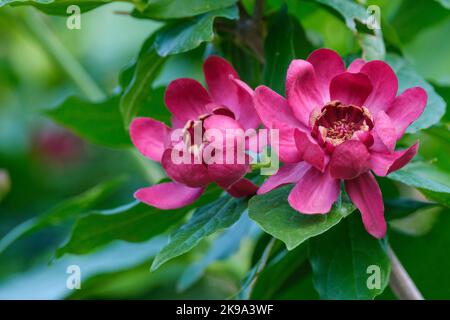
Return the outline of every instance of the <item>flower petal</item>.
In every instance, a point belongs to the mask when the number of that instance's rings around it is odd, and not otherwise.
[[[387,110],[396,96],[398,89],[398,82],[397,77],[391,67],[386,62],[376,60],[368,62],[361,68],[361,72],[367,75],[372,83],[373,89],[370,95],[367,99],[364,104],[370,111],[374,117],[375,117],[379,110]]]
[[[316,141],[314,141],[310,135],[297,129],[296,129],[294,133],[294,137],[298,152],[302,160],[307,162],[322,172],[324,171],[325,165],[325,154],[322,148],[318,145]]]
[[[307,59],[313,66],[316,74],[317,85],[322,94],[325,101],[330,101],[330,84],[332,79],[336,76],[340,74],[345,72],[345,66],[343,61],[341,57],[335,51],[328,49],[322,48],[324,49],[318,49],[311,53]]]
[[[318,87],[314,68],[311,63],[304,60],[294,60],[291,64],[289,68],[286,83],[287,81],[287,99],[289,105],[297,119],[307,127],[309,127],[310,116],[312,111],[317,108],[321,108],[324,104],[324,99]]]
[[[286,184],[298,182],[309,168],[312,167],[308,163],[304,162],[290,164],[286,164],[279,169],[277,173],[271,176],[262,184],[257,193],[262,194],[266,193],[274,189]]]
[[[331,176],[336,179],[353,179],[361,174],[370,170],[370,154],[366,146],[362,142],[355,140],[348,140],[336,147],[331,157],[329,165]]]
[[[328,213],[339,194],[340,181],[331,177],[328,170],[323,173],[312,166],[304,175],[300,181],[298,182],[289,195],[288,200],[289,204],[296,210],[305,214],[321,214]]]
[[[188,154],[186,157],[186,163],[181,163],[181,158],[185,155],[182,150],[178,153],[173,149],[167,149],[163,154],[162,158],[161,163],[164,169],[169,177],[177,182],[184,184],[190,187],[202,187],[208,184],[211,180],[208,174],[208,169],[204,164],[200,163],[195,163],[193,154]],[[172,159],[172,152],[176,153],[179,157],[180,163]]]
[[[396,143],[397,138],[396,134],[396,130],[391,120],[384,111],[379,111],[376,117],[374,122],[374,126],[371,132],[374,139],[374,142],[371,148],[372,151],[389,153],[394,151]]]
[[[256,88],[254,97],[255,103],[255,108],[264,125],[268,128],[280,128],[280,126],[284,125],[295,128],[296,127],[305,127],[295,117],[292,111],[289,107],[286,100],[282,96],[265,86],[260,86]]]
[[[246,197],[255,195],[258,189],[258,187],[249,180],[247,179],[241,179],[226,190],[230,195],[236,198]]]
[[[243,178],[250,170],[250,166],[247,164],[228,164],[224,163],[222,164],[218,164],[214,163],[208,165],[208,172],[210,179],[218,184],[222,189],[227,189],[235,183]]]
[[[164,151],[166,148],[166,142],[170,133],[170,129],[163,123],[150,118],[135,118],[130,125],[130,134],[132,142],[143,155],[155,161],[160,162]]]
[[[140,189],[133,195],[138,200],[156,208],[164,210],[175,209],[183,207],[192,203],[202,195],[204,188],[192,188],[176,182],[168,182]]]
[[[386,223],[384,217],[384,206],[381,191],[376,180],[372,174],[368,172],[355,179],[345,181],[345,188],[351,200],[361,212],[363,223],[368,233],[377,238],[383,238],[386,232]]]
[[[358,106],[362,106],[370,94],[372,90],[372,86],[370,81],[368,77],[364,74],[360,73],[353,73],[345,72],[333,78],[330,85],[330,97],[332,101],[337,100],[347,105],[352,104]]]
[[[200,83],[192,79],[182,78],[172,81],[169,85],[165,93],[165,102],[170,112],[180,121],[184,123],[190,120],[196,120],[199,116],[209,113],[208,105],[212,102],[207,92]]]
[[[401,138],[408,127],[412,123],[421,116],[427,104],[427,94],[425,90],[419,87],[415,87],[406,90],[400,95],[396,97],[389,109],[387,111],[388,116],[390,117],[395,128],[397,137],[397,140]]]
[[[359,58],[354,60],[353,61],[349,66],[347,70],[349,72],[354,73],[358,73],[362,70],[361,69],[365,64],[366,63],[365,60]]]
[[[385,176],[390,173],[400,169],[412,160],[417,153],[419,145],[417,141],[416,143],[407,149],[399,151],[394,152],[389,154],[374,152],[372,152],[371,157],[371,169],[379,176]]]
[[[254,92],[247,84],[237,78],[232,81],[237,88],[237,101],[236,105],[228,105],[232,112],[233,111],[236,116],[236,118],[244,129],[256,128],[260,125],[261,121],[258,115],[255,111],[254,103],[253,98]]]

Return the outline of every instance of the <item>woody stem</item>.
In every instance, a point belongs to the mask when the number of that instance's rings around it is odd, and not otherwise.
[[[396,296],[400,300],[424,300],[424,298],[414,283],[394,252],[391,247],[388,247],[388,254],[391,261],[391,274],[389,283],[392,290]]]

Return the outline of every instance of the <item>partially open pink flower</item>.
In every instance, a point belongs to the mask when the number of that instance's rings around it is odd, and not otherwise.
[[[240,80],[235,70],[226,60],[216,56],[211,56],[204,62],[204,73],[208,91],[196,80],[184,78],[175,80],[169,84],[165,94],[165,102],[172,115],[172,129],[163,123],[150,118],[137,118],[131,123],[130,133],[132,142],[144,156],[161,163],[167,174],[173,181],[141,189],[134,194],[137,199],[152,206],[162,209],[173,209],[185,206],[199,198],[208,184],[216,183],[234,197],[241,197],[255,194],[257,187],[243,176],[250,170],[249,164],[206,164],[203,160],[199,163],[186,164],[182,163],[178,164],[172,160],[172,150],[176,145],[171,138],[172,130],[181,129],[192,134],[195,126],[201,126],[202,133],[205,129],[241,129],[258,128],[260,120],[254,109],[252,89]],[[209,143],[201,138],[201,144],[189,146],[189,150],[198,151],[203,149]]]
[[[407,127],[421,115],[427,103],[427,94],[421,87],[409,88],[397,97],[398,83],[397,77],[389,65],[382,61],[365,62],[360,59],[355,60],[347,69],[338,54],[328,49],[319,49],[312,53],[307,60],[294,60],[288,69],[286,83],[286,99],[264,86],[258,87],[255,92],[255,106],[260,117],[266,127],[280,129],[279,157],[287,164],[262,185],[257,193],[264,193],[284,184],[296,183],[288,198],[290,205],[303,214],[321,214],[329,212],[340,191],[340,181],[344,180],[345,188],[351,199],[361,213],[364,225],[369,233],[375,237],[380,238],[384,236],[386,231],[386,223],[384,217],[384,207],[380,189],[371,171],[380,176],[384,176],[404,166],[414,157],[418,149],[418,142],[406,150],[395,151],[396,141],[402,137]]]

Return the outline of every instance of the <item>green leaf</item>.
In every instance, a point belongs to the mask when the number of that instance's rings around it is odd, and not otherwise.
[[[314,277],[314,285],[319,294],[322,299],[334,299],[338,300],[351,299],[371,299],[383,292],[389,281],[390,269],[390,264],[388,256],[382,242],[370,236],[364,228],[359,215],[353,215],[328,232],[319,237],[314,238],[309,241],[309,252],[311,265]],[[374,266],[379,268],[381,278],[379,284],[379,288],[369,289],[368,284],[378,285],[370,280],[370,276],[375,274],[367,268]]]
[[[182,209],[167,211],[162,211],[156,208],[148,206],[142,203],[134,202],[133,203],[108,211],[103,211],[93,212],[77,221],[69,241],[62,247],[57,250],[56,257],[60,257],[66,254],[86,254],[109,243],[116,240],[120,240],[130,242],[143,242],[159,234],[163,233],[171,226],[181,221],[186,213],[186,209]]]
[[[67,253],[78,254],[86,254],[117,240],[132,242],[140,242],[145,241],[155,236],[165,232],[170,227],[180,222],[189,211],[196,206],[204,204],[216,198],[221,190],[214,187],[210,187],[201,198],[191,205],[186,207],[174,210],[162,210],[136,202],[110,210],[93,212],[79,219],[76,223],[74,227],[70,238],[64,246],[57,250],[57,258]]]
[[[284,95],[285,85],[286,72],[291,61],[297,58],[305,58],[312,49],[312,47],[306,37],[305,32],[297,19],[287,14],[286,8],[283,8],[280,12],[269,25],[268,34],[265,43],[265,57],[266,59],[264,71],[264,83],[280,94]]]
[[[151,269],[153,271],[157,269],[166,262],[189,251],[193,248],[203,239],[211,235],[217,231],[228,227],[235,223],[246,209],[246,200],[233,198],[227,196],[223,196],[214,202],[207,205],[196,210],[192,217],[187,223],[177,230],[171,235],[169,243],[162,249],[153,262]]]
[[[129,136],[123,126],[122,117],[119,110],[119,97],[112,97],[103,102],[98,103],[88,102],[76,97],[70,97],[60,105],[53,109],[45,112],[48,116],[61,125],[67,128],[75,134],[93,143],[110,147],[125,147],[131,144]]]
[[[4,236],[0,241],[0,253],[18,240],[27,235],[31,234],[48,227],[56,226],[70,219],[85,213],[103,200],[116,190],[123,180],[122,178],[102,183],[87,191],[82,194],[67,200],[61,203],[49,211],[24,222],[13,229]]]
[[[398,56],[393,54],[388,54],[385,61],[390,64],[390,65],[396,73],[399,81],[399,92],[402,92],[410,87],[419,86],[426,90],[428,97],[428,102],[424,112],[418,120],[417,120],[408,128],[407,133],[414,133],[422,129],[428,128],[433,125],[439,122],[445,113],[446,108],[446,104],[442,97],[437,94],[433,87],[418,74],[414,70],[411,66],[409,66],[405,60]]]
[[[450,0],[435,0],[437,1],[445,8],[450,10]]]
[[[449,175],[441,171],[434,166],[433,165],[421,162],[414,162],[399,170],[388,175],[389,178],[420,190],[427,198],[438,202],[448,207],[450,206],[450,179]]]
[[[148,103],[152,96],[153,92],[152,85],[159,73],[166,59],[159,56],[154,47],[154,41],[155,37],[153,34],[144,44],[138,57],[132,78],[130,79],[130,69],[125,70],[125,74],[122,78],[122,85],[129,81],[128,85],[125,89],[120,100],[120,111],[123,117],[123,122],[127,128],[134,116],[136,116],[144,104]]]
[[[389,200],[385,202],[385,216],[386,220],[399,219],[406,217],[412,214],[422,210],[429,209],[436,207],[436,204],[428,202],[425,202],[413,199],[404,198],[395,199]]]
[[[214,241],[212,245],[201,259],[188,267],[182,274],[177,283],[177,291],[182,292],[189,288],[201,278],[210,264],[216,261],[224,260],[230,257],[239,250],[243,238],[247,236],[251,228],[252,223],[246,214],[243,214],[239,220],[233,226],[226,230],[216,239]]]
[[[348,28],[353,31],[363,52],[362,56],[366,60],[383,59],[385,55],[385,46],[383,40],[381,29],[377,30],[369,30],[367,24],[369,14],[363,6],[355,2],[348,0],[312,0],[339,14],[344,20]]]
[[[122,0],[0,0],[0,7],[10,4],[15,6],[30,5],[35,7],[44,12],[48,14],[55,15],[67,16],[67,8],[71,5],[76,5],[80,7],[82,13],[89,11],[103,5],[113,2]]]
[[[204,42],[209,42],[213,40],[214,34],[213,25],[215,18],[221,17],[233,20],[239,18],[239,13],[236,5],[228,8],[212,11],[185,21],[177,22],[164,27],[156,36],[155,46],[156,50],[160,56],[164,57],[171,54],[179,54],[196,48]]]
[[[354,206],[339,199],[329,213],[324,215],[303,215],[291,208],[287,200],[290,191],[293,186],[286,186],[281,188],[274,190],[266,194],[253,197],[249,202],[249,216],[266,232],[285,243],[288,250],[293,249],[308,239],[323,233],[334,226],[339,223],[341,219],[354,211]]]
[[[439,215],[438,220],[432,230],[424,236],[420,237],[413,237],[397,232],[391,232],[389,235],[389,242],[394,251],[412,279],[426,299],[448,299],[450,283],[450,257],[447,253],[448,248],[450,248],[450,238],[449,234],[450,226],[450,215],[448,211]],[[382,298],[385,298],[383,294]]]
[[[184,0],[151,0],[143,12],[133,12],[137,17],[155,19],[172,19],[190,17],[216,10],[225,8],[235,4],[238,0],[192,0],[188,1]]]

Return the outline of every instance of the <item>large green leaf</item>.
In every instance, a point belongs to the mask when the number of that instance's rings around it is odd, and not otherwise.
[[[385,46],[384,44],[381,30],[368,30],[367,23],[369,16],[369,14],[363,6],[355,2],[348,0],[309,0],[314,1],[324,6],[329,9],[334,13],[338,13],[342,17],[349,29],[353,31],[359,44],[361,47],[364,59],[368,60],[383,59],[385,55]]]
[[[182,0],[153,0],[148,3],[143,12],[139,12],[135,11],[134,14],[138,17],[154,19],[170,19],[190,17],[209,12],[215,10],[225,8],[235,4],[238,0],[188,0],[190,1]]]
[[[389,281],[390,269],[390,263],[383,243],[369,235],[363,226],[359,215],[354,215],[347,218],[336,227],[319,237],[314,238],[309,241],[309,252],[311,265],[314,276],[314,285],[322,299],[371,299],[383,292]],[[370,268],[378,267],[380,280],[378,289],[376,283],[372,283],[369,277],[374,275]],[[368,284],[374,285],[370,290]]]
[[[216,198],[220,191],[216,188],[211,187],[200,199],[190,206],[174,210],[162,210],[139,203],[135,202],[112,210],[92,212],[90,214],[78,219],[73,230],[70,238],[66,244],[57,251],[58,257],[68,253],[77,254],[86,254],[117,240],[132,242],[141,242],[149,239],[164,232],[173,225],[179,223],[186,213],[196,206],[206,203],[212,199]]]
[[[155,36],[151,36],[144,44],[138,57],[135,67],[131,69],[127,69],[125,72],[126,75],[121,78],[121,85],[123,86],[128,82],[120,100],[120,110],[122,114],[125,127],[127,127],[131,121],[138,113],[144,104],[148,103],[152,98],[153,92],[152,85],[155,79],[158,75],[165,61],[165,58],[160,57],[157,53],[154,47],[154,42]],[[131,70],[133,70],[133,76],[131,76]]]
[[[433,166],[433,165],[421,162],[416,162],[410,164],[403,168],[388,175],[388,178],[395,180],[412,187],[418,188],[425,196],[446,206],[450,206],[450,179],[449,175]]]
[[[48,116],[61,125],[67,128],[77,135],[93,143],[110,147],[125,147],[131,144],[128,133],[125,131],[121,114],[119,110],[119,97],[112,97],[103,102],[98,103],[88,102],[76,97],[70,97],[60,105],[53,109],[45,112]]]
[[[285,81],[287,68],[292,60],[298,58],[305,58],[312,49],[307,39],[304,31],[298,20],[287,14],[285,7],[280,12],[269,25],[268,34],[265,43],[265,58],[266,58],[264,70],[264,83],[280,94],[284,94]]]
[[[339,199],[328,214],[322,215],[304,215],[291,208],[287,200],[290,191],[293,186],[286,186],[262,195],[253,197],[249,202],[249,216],[265,231],[285,243],[288,250],[293,249],[308,239],[323,233],[334,226],[339,223],[341,219],[354,211],[354,206]]]
[[[177,230],[171,235],[169,243],[162,249],[153,262],[151,270],[154,271],[166,262],[189,251],[197,245],[201,240],[217,231],[228,227],[235,223],[246,209],[247,201],[244,199],[238,199],[224,196],[213,202],[196,210],[192,217],[187,223]]]
[[[167,211],[162,211],[138,202],[133,203],[113,210],[107,211],[92,212],[88,215],[79,219],[75,226],[69,241],[62,247],[57,250],[56,256],[60,257],[65,254],[86,254],[115,240],[121,240],[129,242],[143,242],[159,234],[163,233],[171,226],[179,222],[186,214],[186,210],[182,209]]]
[[[0,253],[3,251],[15,242],[25,236],[46,228],[58,225],[70,219],[76,218],[78,216],[85,213],[90,210],[117,189],[118,185],[122,182],[122,179],[117,179],[102,183],[78,196],[66,200],[47,212],[24,222],[13,229],[0,240]]]
[[[48,14],[57,15],[67,16],[67,8],[71,5],[76,5],[80,7],[82,13],[89,11],[98,7],[102,5],[110,3],[116,1],[124,1],[122,0],[0,0],[0,7],[10,4],[13,5],[31,5]]]
[[[209,42],[213,40],[214,36],[213,24],[215,19],[219,17],[230,19],[236,19],[240,16],[236,6],[212,11],[202,15],[197,16],[191,19],[168,25],[158,32],[155,43],[156,50],[160,56],[166,56],[172,54],[179,54],[194,49],[204,42]]]
[[[442,97],[437,94],[433,87],[418,74],[414,70],[405,60],[398,56],[393,54],[388,54],[386,57],[386,62],[390,64],[390,65],[396,73],[399,81],[399,92],[402,92],[410,87],[419,86],[426,90],[428,95],[428,102],[424,112],[419,119],[414,122],[407,130],[408,133],[414,133],[419,130],[427,128],[439,122],[445,113],[446,108],[446,104]]]

